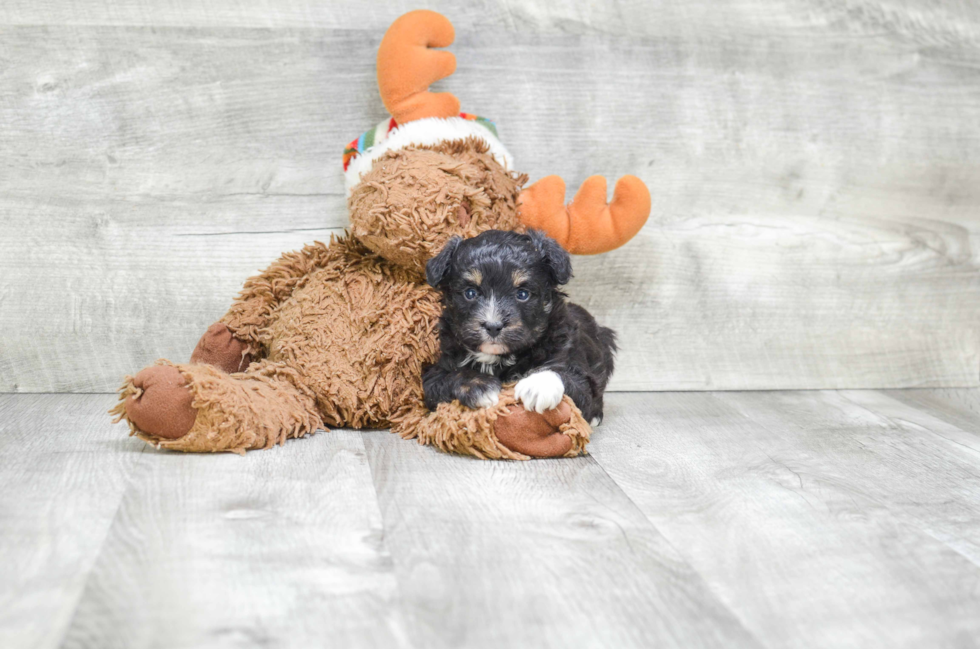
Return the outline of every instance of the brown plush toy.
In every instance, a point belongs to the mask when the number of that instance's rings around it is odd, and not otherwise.
[[[591,430],[567,396],[557,409],[541,414],[527,411],[514,399],[513,388],[505,389],[496,407],[472,411],[455,402],[430,413],[423,407],[422,367],[438,358],[437,324],[441,307],[438,293],[424,282],[424,264],[454,235],[469,237],[488,229],[524,230],[528,226],[546,231],[571,252],[589,254],[614,249],[635,235],[650,213],[650,194],[640,180],[628,175],[617,183],[612,203],[607,204],[604,178],[588,178],[570,205],[564,207],[564,183],[553,175],[522,191],[526,176],[512,172],[510,156],[497,138],[492,122],[459,113],[459,103],[453,95],[429,93],[429,84],[455,71],[453,54],[429,49],[451,45],[454,27],[441,14],[416,10],[394,21],[378,51],[378,83],[383,100],[392,117],[348,146],[344,158],[351,226],[349,235],[287,254],[262,273],[248,280],[227,314],[204,334],[186,365],[162,361],[125,380],[114,414],[128,422],[132,433],[157,447],[185,451],[235,451],[264,448],[329,427],[384,428],[448,451],[489,459],[570,456],[583,452]]]

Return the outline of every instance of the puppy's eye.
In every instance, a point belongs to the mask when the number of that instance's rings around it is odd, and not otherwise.
[[[474,300],[478,295],[477,290],[471,287],[464,289],[463,294],[466,300]]]
[[[516,299],[522,302],[527,301],[530,297],[530,293],[527,289],[519,289],[516,293]]]

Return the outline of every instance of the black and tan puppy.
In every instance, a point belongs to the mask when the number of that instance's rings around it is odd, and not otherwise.
[[[440,325],[441,357],[423,372],[423,385],[426,405],[431,411],[440,403],[456,399],[470,408],[495,406],[502,383],[517,381],[515,394],[526,408],[540,413],[555,408],[566,393],[594,426],[602,419],[604,390],[614,367],[615,332],[599,325],[584,308],[568,303],[559,287],[571,280],[571,258],[552,238],[534,230],[527,234],[490,230],[470,239],[453,238],[426,266],[427,283],[442,290],[444,311]]]

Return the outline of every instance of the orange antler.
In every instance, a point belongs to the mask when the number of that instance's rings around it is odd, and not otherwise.
[[[428,48],[449,46],[454,41],[454,28],[447,18],[433,11],[416,10],[399,17],[388,29],[379,47],[377,58],[377,76],[379,90],[385,107],[399,124],[427,117],[451,117],[459,114],[459,100],[450,93],[432,93],[428,91],[429,85],[452,74],[456,68],[455,56],[449,52],[434,51]]]
[[[612,202],[607,204],[607,183],[603,176],[591,176],[583,183],[570,204],[564,206],[565,184],[561,177],[552,175],[544,178],[522,191],[520,201],[520,214],[522,222],[530,228],[544,231],[570,253],[586,255],[602,253],[620,247],[638,233],[648,218],[651,207],[651,197],[648,189],[640,179],[631,175],[624,176],[616,184]]]

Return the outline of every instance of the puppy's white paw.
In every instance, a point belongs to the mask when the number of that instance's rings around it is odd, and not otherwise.
[[[560,403],[564,393],[564,384],[559,375],[553,371],[547,370],[532,374],[518,382],[515,388],[515,397],[523,403],[526,409],[541,413],[553,409]]]
[[[497,405],[499,401],[499,396],[500,388],[493,388],[480,395],[475,401],[475,406],[478,408],[489,408]]]
[[[593,429],[594,428],[598,427],[601,423],[603,418],[599,417],[593,417],[591,421],[590,420],[590,425]]]

